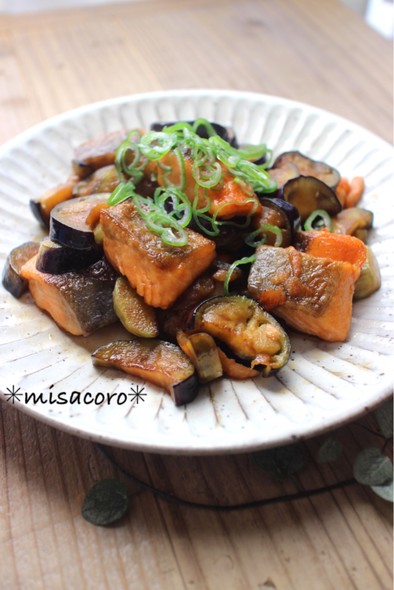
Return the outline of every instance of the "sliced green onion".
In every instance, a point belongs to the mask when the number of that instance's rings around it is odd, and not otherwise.
[[[231,277],[235,269],[236,268],[241,265],[246,264],[250,264],[256,261],[256,254],[250,255],[252,256],[242,258],[233,262],[230,266],[226,274],[225,280],[223,285],[224,291],[224,292],[227,296],[229,293],[229,283],[231,279]]]
[[[219,235],[220,231],[219,226],[215,219],[211,216],[204,213],[202,213],[198,210],[193,210],[193,219],[198,228],[202,231],[201,232],[210,237],[215,237]]]
[[[188,241],[188,234],[184,228],[176,227],[167,227],[161,235],[161,238],[164,243],[176,247],[181,247],[186,245]]]
[[[112,206],[116,205],[135,195],[135,188],[134,184],[130,181],[126,182],[121,182],[114,190],[110,196],[108,200],[108,205]]]
[[[283,240],[283,234],[281,228],[272,224],[262,223],[259,228],[252,232],[246,237],[245,242],[248,245],[254,248],[258,246],[267,242],[268,238],[268,234],[275,234],[275,241],[273,246],[278,247],[282,246]]]
[[[156,234],[161,235],[166,227],[171,223],[171,220],[164,212],[152,210],[146,215],[144,215],[145,222],[147,227]]]
[[[158,160],[170,151],[177,143],[177,138],[176,134],[172,133],[152,131],[149,131],[142,136],[139,144],[142,154],[150,160]]]
[[[217,133],[212,125],[207,119],[203,118],[199,118],[194,121],[193,126],[193,131],[197,133],[197,129],[201,126],[205,127],[206,131],[209,136],[215,136],[218,134]]]
[[[198,185],[204,188],[213,188],[219,184],[222,178],[222,170],[221,166],[219,162],[212,162],[214,163],[201,164],[197,164],[193,163],[193,176]]]
[[[332,232],[333,227],[332,220],[329,214],[325,210],[321,209],[317,209],[312,212],[304,222],[304,228],[306,231],[315,230],[327,229]]]
[[[185,227],[190,223],[192,216],[192,206],[186,195],[180,190],[173,187],[167,188],[158,187],[155,191],[154,196],[154,202],[158,210],[169,216],[181,227]]]
[[[177,147],[172,150],[172,152],[176,157],[179,168],[179,173],[180,179],[178,184],[172,183],[168,178],[173,169],[172,167],[164,164],[159,161],[157,163],[163,172],[163,182],[166,187],[174,187],[179,189],[184,190],[186,185],[186,179],[185,162],[184,157],[180,149]]]
[[[146,219],[152,230],[161,235],[166,243],[172,244],[187,243],[187,233],[183,230],[193,220],[196,226],[210,238],[219,235],[221,226],[232,225],[241,228],[249,227],[251,217],[259,204],[253,192],[271,192],[276,189],[276,182],[269,177],[264,165],[257,166],[252,161],[270,152],[265,145],[249,146],[239,149],[232,146],[217,134],[212,124],[201,117],[192,123],[181,122],[166,126],[160,131],[150,131],[143,133],[138,130],[132,130],[116,151],[115,163],[120,179],[126,181],[110,197],[110,204],[115,204],[131,197],[139,214]],[[209,214],[211,203],[207,191],[218,187],[223,181],[223,164],[241,186],[244,193],[256,204],[251,214],[247,215],[242,223],[230,220],[217,220],[221,210],[230,204],[225,202],[219,207],[214,216]],[[156,161],[163,174],[162,186],[153,198],[146,198],[136,193],[136,187],[143,177],[148,161]],[[193,159],[192,172],[195,183],[195,197],[192,205],[184,191],[186,187],[186,178],[185,157]],[[179,183],[171,183],[170,176],[174,166],[165,165],[161,158],[171,151],[176,157],[179,168]],[[206,129],[208,139],[200,137],[196,132],[201,125]],[[275,244],[280,242],[279,230],[270,230],[276,235]],[[200,206],[203,198],[202,193],[206,198],[206,203]]]
[[[194,133],[193,126],[189,123],[185,121],[185,122],[180,121],[175,123],[171,125],[165,126],[162,130],[163,132],[168,133],[180,132],[182,134],[185,130],[189,130],[190,132]]]
[[[228,225],[232,225],[235,227],[243,228],[248,226],[252,217],[256,211],[259,205],[257,198],[250,198],[243,200],[242,204],[253,203],[253,208],[245,218],[245,222],[231,221],[231,219],[225,220],[220,220],[219,223]],[[239,205],[241,202],[234,200],[236,201],[228,201],[221,204],[216,208],[213,217],[215,220],[220,216],[220,212],[227,207],[233,205]]]
[[[146,224],[149,229],[160,236],[163,242],[172,246],[185,246],[188,241],[188,235],[185,229],[180,226],[175,220],[164,213],[158,211],[154,211],[145,217]]]
[[[133,196],[133,203],[138,213],[144,218],[154,209],[154,205],[152,199],[143,196],[136,193]]]

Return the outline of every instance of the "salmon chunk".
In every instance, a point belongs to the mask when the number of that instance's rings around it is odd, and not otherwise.
[[[148,174],[156,173],[158,185],[165,186],[169,183],[180,186],[183,174],[185,178],[185,185],[183,189],[190,202],[194,203],[197,195],[197,208],[204,208],[209,203],[209,213],[220,219],[226,219],[238,216],[245,216],[256,213],[262,209],[258,199],[251,187],[245,183],[240,183],[222,164],[222,182],[216,187],[209,189],[197,186],[193,170],[193,160],[186,155],[181,166],[175,152],[171,151],[160,159],[160,166],[155,162],[151,162],[147,169]]]
[[[297,251],[294,247],[278,248],[267,246],[260,246],[257,251],[257,257],[252,266],[248,281],[248,289],[251,295],[276,316],[285,320],[288,325],[302,332],[316,336],[327,341],[343,341],[347,338],[351,324],[354,287],[360,273],[360,267],[347,261],[332,260],[328,258],[312,256],[306,253]]]
[[[111,324],[117,321],[112,302],[112,293],[117,275],[105,260],[100,260],[80,272],[68,272],[61,274],[52,274],[40,272],[36,267],[37,254],[21,268],[21,276],[28,281],[29,290],[37,306],[49,313],[57,324],[66,331],[77,336],[86,336],[98,329]]]
[[[308,231],[298,232],[297,237],[296,248],[313,256],[328,258],[335,260],[349,262],[357,266],[361,269],[365,263],[367,258],[367,249],[365,244],[358,238],[350,235],[333,233],[323,230],[314,230]]]
[[[143,219],[129,200],[116,206],[102,210],[100,219],[103,233],[103,243],[105,255],[116,270],[127,278],[130,283],[143,298],[148,305],[165,309],[172,305],[179,296],[193,283],[194,279],[210,266],[215,257],[215,243],[192,230],[187,229],[188,237],[188,243],[181,247],[170,246],[163,243],[160,237],[147,228]]]

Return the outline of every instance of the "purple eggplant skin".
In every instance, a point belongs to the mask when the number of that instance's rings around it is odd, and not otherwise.
[[[310,176],[318,179],[334,190],[338,184],[341,177],[338,171],[324,162],[315,160],[298,151],[294,150],[292,151],[284,152],[277,157],[272,167],[277,170],[282,169],[291,171],[291,165],[297,168],[300,176]]]
[[[11,250],[7,258],[3,269],[2,278],[2,286],[16,298],[20,298],[28,289],[28,282],[20,276],[20,271],[23,265],[31,258],[36,255],[39,249],[39,242],[28,241]]]
[[[210,123],[217,134],[225,141],[235,148],[238,148],[239,146],[235,133],[232,128],[223,126],[219,124],[214,122],[210,122]],[[171,122],[155,122],[150,125],[150,130],[155,131],[162,131],[164,127],[170,126],[181,121],[173,121]],[[203,138],[208,139],[209,137],[205,126],[201,124],[196,128],[196,134]],[[187,123],[193,125],[195,121],[191,120],[192,121],[184,121]]]
[[[334,190],[322,181],[315,177],[311,176],[302,176],[302,175],[286,182],[280,190],[279,196],[286,201],[291,203],[298,211],[301,217],[302,223],[308,218],[311,213],[317,209],[325,210],[329,215],[334,216],[338,214],[343,208]]]
[[[177,345],[161,340],[131,336],[129,340],[117,340],[101,346],[91,354],[94,365],[102,366],[121,370],[135,377],[141,378],[154,384],[169,393],[176,406],[184,405],[192,402],[197,397],[199,386],[199,381],[193,365],[189,359]]]
[[[49,236],[51,240],[61,245],[79,250],[92,250],[96,245],[94,231],[86,222],[86,218],[91,208],[100,203],[108,201],[109,193],[98,194],[82,197],[72,199],[58,205],[51,211]]]
[[[289,245],[293,242],[295,237],[301,226],[301,217],[297,208],[292,204],[281,198],[264,196],[259,198],[260,203],[263,205],[263,221],[265,217],[268,222],[272,211],[272,218],[281,229],[286,230],[287,231],[283,233],[284,239],[287,235],[287,239],[281,245],[285,247]]]
[[[300,172],[296,165],[290,162],[285,162],[281,167],[277,168],[269,168],[268,170],[269,176],[277,183],[278,190],[289,180],[298,177],[300,174]]]
[[[97,246],[82,251],[57,244],[48,238],[41,242],[36,262],[36,268],[41,272],[53,274],[61,274],[72,271],[79,271],[89,266],[101,258],[103,254],[101,247]]]
[[[47,229],[49,226],[49,218],[44,212],[41,204],[39,199],[30,199],[29,203],[30,209],[33,214],[35,218],[40,224],[42,226]]]
[[[184,380],[173,385],[170,394],[174,402],[177,407],[185,405],[190,403],[194,401],[198,395],[199,387],[199,383],[198,378],[196,373],[194,373]]]

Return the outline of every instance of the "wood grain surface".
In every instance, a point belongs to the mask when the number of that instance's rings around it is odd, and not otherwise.
[[[310,497],[242,510],[222,511],[193,508],[165,500],[119,470],[95,444],[39,423],[4,401],[0,403],[0,588],[29,590],[48,589],[168,589],[295,590],[390,589],[392,585],[392,506],[377,497],[366,487],[355,484]],[[256,91],[292,98],[333,111],[392,141],[392,44],[367,27],[358,15],[335,0],[227,0],[149,0],[127,4],[18,16],[0,16],[0,142],[5,142],[32,125],[57,114],[90,102],[136,92],[176,88],[226,88]],[[129,473],[168,494],[205,504],[237,504],[317,488],[350,478],[352,461],[358,450],[376,442],[376,425],[372,414],[340,430],[345,456],[335,465],[311,463],[295,477],[277,482],[260,470],[250,455],[197,457],[152,455],[113,449],[113,458]],[[81,506],[86,492],[98,479],[115,477],[127,483],[131,498],[129,514],[117,525],[105,528],[89,525],[81,516]],[[318,437],[305,443],[312,457],[319,443]]]

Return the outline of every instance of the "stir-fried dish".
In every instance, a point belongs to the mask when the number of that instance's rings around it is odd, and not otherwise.
[[[109,342],[95,351],[91,358],[96,366],[115,368],[164,388],[179,406],[193,401],[201,384],[220,378],[243,379],[273,375],[287,363],[290,353],[288,327],[332,343],[347,340],[351,324],[353,300],[369,296],[380,287],[379,266],[366,240],[373,223],[373,214],[358,205],[364,189],[363,178],[346,179],[324,162],[316,161],[297,151],[285,152],[272,161],[271,151],[264,145],[239,145],[233,130],[203,119],[190,122],[154,123],[149,130],[115,131],[76,147],[69,179],[30,202],[33,213],[48,232],[42,241],[24,243],[10,252],[3,273],[3,286],[18,298],[28,289],[36,305],[49,314],[61,329],[81,338],[112,323],[121,322],[129,334],[127,339]]]

